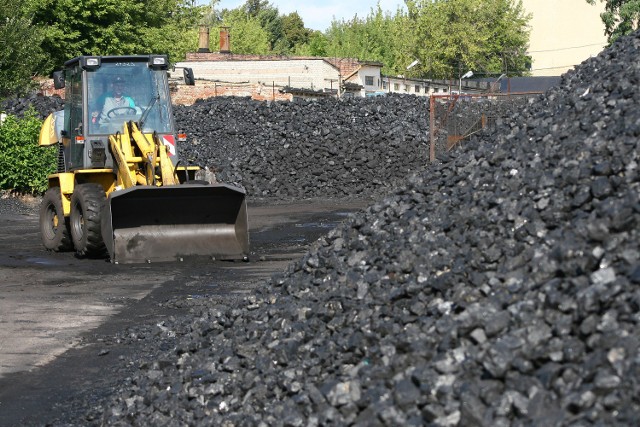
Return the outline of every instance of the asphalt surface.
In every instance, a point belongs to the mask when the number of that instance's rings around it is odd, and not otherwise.
[[[93,404],[98,404],[123,379],[112,373],[122,371],[126,354],[144,351],[143,337],[120,340],[129,326],[142,324],[161,325],[164,318],[189,312],[189,302],[204,298],[217,298],[226,303],[241,299],[263,280],[284,270],[288,264],[304,253],[308,245],[355,211],[367,205],[362,201],[312,201],[284,204],[249,203],[251,254],[249,262],[224,261],[115,265],[105,260],[78,259],[73,253],[51,253],[42,248],[38,229],[37,200],[17,201],[5,198],[0,201],[0,210],[3,220],[0,225],[0,426],[35,425],[68,425],[77,423]],[[184,301],[180,304],[166,304],[167,301]],[[123,367],[134,371],[136,366]]]

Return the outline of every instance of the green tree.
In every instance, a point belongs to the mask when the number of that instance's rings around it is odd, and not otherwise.
[[[306,28],[305,28],[303,20],[297,12],[294,12],[281,17],[283,37],[286,41],[288,50],[293,50],[297,46],[301,46],[309,43],[310,38],[312,31]]]
[[[640,18],[640,0],[600,0],[600,2],[605,3],[605,10],[601,15],[602,20],[605,25],[605,33],[611,43],[621,36],[631,33],[639,28]],[[597,0],[587,0],[588,3],[594,5]]]
[[[371,10],[366,18],[355,17],[349,21],[339,21],[333,20],[330,27],[326,32],[327,44],[326,52],[328,56],[345,57],[354,57],[364,60],[378,61],[384,63],[383,73],[400,73],[412,60],[415,41],[415,24],[403,10],[398,8],[395,15],[383,11],[378,2],[377,8]]]
[[[220,0],[211,0],[208,6],[203,6],[202,9],[200,21],[199,23],[203,25],[209,26],[211,28],[219,26],[222,20],[221,13],[217,8]]]
[[[191,7],[184,5],[178,4],[176,8],[172,13],[172,18],[166,22],[161,26],[153,26],[145,27],[142,31],[142,36],[148,52],[156,52],[168,54],[171,61],[176,62],[184,60],[186,53],[195,51],[198,47],[198,27],[197,23],[203,22],[209,11],[208,7]],[[218,1],[216,0],[212,2],[212,8]]]
[[[25,113],[23,117],[19,118],[13,115],[8,115],[5,121],[0,127],[0,188],[19,191],[25,193],[40,193],[47,189],[47,176],[55,171],[56,163],[57,147],[38,147],[38,139],[42,122],[35,111],[31,109]]]
[[[389,37],[393,48],[389,50],[388,54],[383,60],[385,66],[382,71],[388,74],[411,74],[413,78],[414,71],[416,78],[420,76],[419,72],[420,68],[418,67],[409,71],[406,67],[416,59],[415,48],[420,42],[417,37],[416,24],[407,13],[399,9],[393,19],[389,24]]]
[[[262,27],[257,17],[250,16],[243,11],[241,7],[237,9],[229,10],[225,9],[222,13],[222,21],[224,25],[230,27],[231,45],[233,53],[246,54],[266,54],[270,53],[271,49],[270,41],[268,32]],[[219,34],[213,34],[214,43],[219,43]]]
[[[43,30],[40,26],[33,25],[31,17],[24,11],[18,2],[10,1],[0,5],[0,99],[11,96],[18,96],[24,94],[34,87],[35,83],[33,77],[37,76],[50,67],[46,56],[40,46],[44,36]]]
[[[499,75],[504,72],[514,75],[522,75],[526,72],[528,36],[529,32],[527,26],[530,17],[524,13],[521,0],[406,0],[410,17],[415,23],[415,38],[423,42],[415,44],[414,53],[415,58],[421,60],[418,70],[428,77],[437,78],[457,78],[469,70],[473,70],[475,75]]]
[[[300,56],[311,56],[324,57],[328,56],[328,42],[326,36],[322,32],[318,31],[312,31],[310,34],[309,39],[307,43],[299,44],[295,44],[293,47],[293,54]]]
[[[271,51],[280,50],[276,53],[286,53],[281,51],[286,49],[287,43],[282,40],[284,37],[281,17],[277,8],[273,6],[266,0],[247,0],[241,8],[247,14],[249,18],[257,19],[261,26],[266,32],[268,36]]]
[[[43,49],[50,54],[53,62],[58,65],[70,58],[81,55],[113,55],[147,53],[153,48],[162,47],[161,38],[166,38],[165,49],[169,46],[185,47],[187,36],[197,40],[187,31],[193,28],[200,18],[199,13],[203,8],[188,6],[192,2],[181,0],[147,0],[143,2],[135,0],[32,0],[27,2],[33,15],[35,23],[42,25],[45,29],[45,35],[42,45]],[[175,51],[165,51],[156,53],[168,53],[172,56],[179,55],[179,49]]]

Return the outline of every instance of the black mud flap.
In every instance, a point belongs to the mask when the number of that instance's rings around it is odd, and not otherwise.
[[[246,197],[242,189],[226,184],[199,185],[194,184],[159,187],[151,186],[137,186],[124,190],[114,191],[109,195],[102,218],[102,234],[112,262],[119,263],[135,263],[182,260],[189,257],[204,256],[219,259],[247,259],[249,252],[249,244]]]

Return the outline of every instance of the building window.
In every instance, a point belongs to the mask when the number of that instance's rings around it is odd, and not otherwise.
[[[372,76],[365,76],[365,85],[369,86],[373,86],[374,84],[374,77]]]
[[[386,81],[382,81],[382,87],[383,89],[387,89],[387,83]]]
[[[409,91],[409,85],[405,84],[404,87],[404,91],[407,92]]]
[[[398,83],[394,83],[394,90],[397,91],[399,90],[399,85]]]
[[[420,89],[421,89],[420,85],[415,85],[415,93],[420,93]]]

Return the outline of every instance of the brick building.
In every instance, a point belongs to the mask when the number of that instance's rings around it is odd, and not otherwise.
[[[373,62],[363,62],[353,58],[287,57],[283,56],[245,55],[219,52],[215,53],[203,52],[187,53],[186,60],[175,65],[176,77],[180,77],[184,67],[192,68],[196,81],[196,86],[192,88],[192,92],[201,93],[202,97],[227,95],[248,96],[258,99],[273,100],[286,99],[290,100],[296,97],[318,97],[342,95],[347,92],[363,97],[367,92],[374,92],[379,88],[381,63]],[[188,88],[180,88],[181,93]]]
[[[293,100],[297,98],[317,98],[330,96],[349,97],[357,96],[361,97],[382,95],[388,93],[408,93],[420,96],[428,96],[433,93],[449,93],[458,88],[459,81],[431,81],[381,75],[382,63],[371,61],[362,61],[355,58],[299,57],[256,55],[239,55],[231,52],[228,29],[223,27],[220,33],[220,52],[210,52],[208,48],[208,29],[201,27],[199,52],[188,53],[185,60],[176,64],[174,74],[178,83],[184,68],[192,68],[196,81],[196,86],[186,87],[178,84],[174,99],[175,103],[189,103],[198,98],[205,98],[213,96],[247,96],[261,100]],[[467,81],[463,81],[463,90],[470,92],[486,92],[490,87],[485,83]]]

